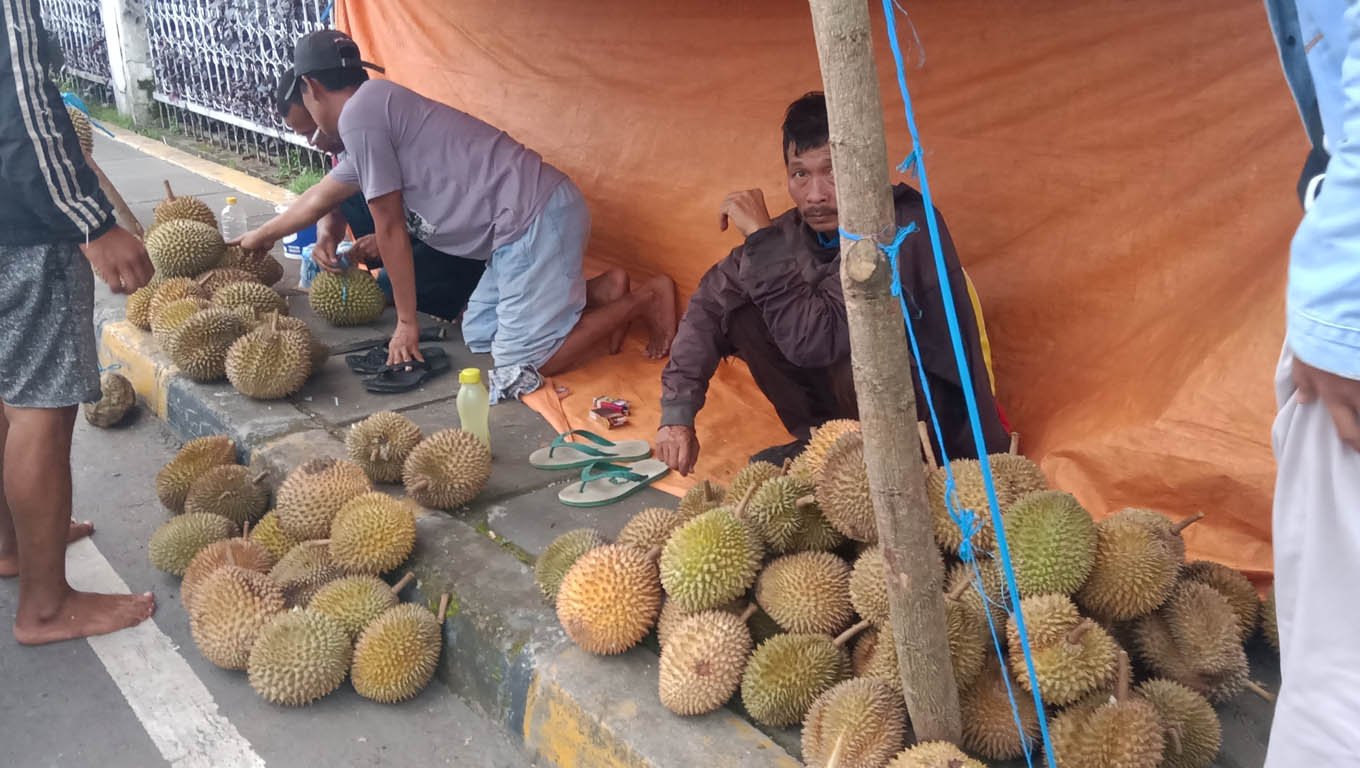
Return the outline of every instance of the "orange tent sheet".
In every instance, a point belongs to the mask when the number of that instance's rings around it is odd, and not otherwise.
[[[1262,574],[1270,567],[1272,373],[1282,339],[1283,288],[1288,243],[1300,214],[1293,187],[1306,148],[1259,3],[1228,0],[1071,3],[1059,0],[944,2],[906,2],[921,44],[908,37],[912,85],[935,195],[985,306],[1001,402],[1051,480],[1100,514],[1135,504],[1178,514],[1203,510],[1209,519],[1186,532],[1192,552]],[[672,275],[686,298],[705,270],[738,241],[717,229],[717,203],[730,190],[760,186],[777,212],[786,206],[778,127],[788,101],[821,85],[808,8],[801,2],[689,0],[681,3],[432,0],[340,1],[338,21],[395,80],[507,129],[578,181],[593,208],[590,265]],[[725,476],[757,449],[789,440],[739,362],[723,365],[699,422],[703,476]],[[534,401],[558,426],[583,425],[592,395],[628,397],[637,406],[631,436],[651,437],[657,420],[660,364],[643,360],[637,347],[560,379],[574,394],[559,404],[543,393]],[[879,19],[878,56],[891,156],[904,156],[909,146]]]

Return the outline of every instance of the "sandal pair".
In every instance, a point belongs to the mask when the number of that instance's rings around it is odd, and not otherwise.
[[[671,471],[664,462],[651,458],[651,445],[645,440],[620,441],[616,443],[587,430],[573,430],[558,435],[548,447],[537,450],[528,457],[532,467],[548,470],[582,469],[580,482],[571,484],[559,493],[559,500],[566,505],[576,507],[598,507],[614,503],[642,490]],[[572,438],[582,438],[583,442]]]

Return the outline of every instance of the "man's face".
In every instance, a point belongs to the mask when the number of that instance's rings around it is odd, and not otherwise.
[[[309,144],[318,150],[332,154],[337,154],[345,149],[339,139],[328,133],[320,130],[308,111],[301,105],[293,104],[283,120],[289,129],[307,139]]]
[[[788,191],[801,215],[810,228],[819,233],[835,233],[838,229],[838,215],[834,175],[832,167],[830,146],[827,144],[798,153],[792,145],[786,148],[788,183]]]
[[[335,98],[336,94],[327,93],[313,77],[303,77],[302,98],[306,110],[322,130],[332,136],[339,136],[338,125],[339,116],[345,100],[344,98]]]

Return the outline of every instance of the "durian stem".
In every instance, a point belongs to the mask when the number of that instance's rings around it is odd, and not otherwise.
[[[235,566],[237,565],[233,551],[231,546],[229,544],[225,549],[225,559],[228,566]]]
[[[930,441],[928,427],[924,421],[918,421],[918,431],[921,443],[927,464],[933,468],[937,466],[937,459]]]
[[[1201,520],[1205,517],[1205,513],[1201,512],[1197,512],[1172,526],[1172,532],[1179,535],[1184,529]]]
[[[749,621],[759,608],[758,604],[752,601],[740,615],[740,621],[744,624]]]
[[[656,562],[662,554],[662,547],[658,546],[648,550],[645,556],[648,562]]]
[[[269,475],[269,471],[262,471],[256,474],[252,480],[252,484],[256,485],[260,485],[268,479]]]
[[[169,180],[163,180],[163,185],[165,192],[167,200],[172,200],[177,199],[171,187]]]
[[[791,470],[793,462],[793,458],[786,458],[781,467],[780,472],[780,476],[787,476]],[[815,429],[813,431],[815,434]]]
[[[1128,698],[1130,690],[1130,673],[1131,667],[1129,657],[1126,651],[1120,648],[1118,658],[1118,674],[1115,695],[1116,701],[1122,702]]]
[[[1066,642],[1070,645],[1079,645],[1082,639],[1094,626],[1094,622],[1088,619],[1081,622],[1066,634]]]
[[[243,524],[242,528],[241,537],[243,539],[248,539],[252,524],[250,520],[246,520]]]
[[[407,486],[408,490],[419,493],[425,491],[430,485],[428,478],[417,478],[417,479]]]
[[[862,620],[845,631],[834,640],[834,645],[839,648],[843,646],[860,633],[872,625],[872,621]]]
[[[834,745],[831,753],[828,757],[826,764],[826,768],[838,768],[841,758],[846,735],[846,731],[842,730],[838,736]]]
[[[1178,725],[1171,725],[1166,730],[1166,734],[1171,745],[1175,755],[1179,756],[1183,754],[1183,748],[1181,734],[1181,727]]]
[[[1010,433],[1010,442],[1008,451],[1010,455],[1019,455],[1020,433],[1014,431]]]
[[[737,519],[743,519],[746,510],[749,504],[759,487],[759,484],[753,484],[746,492],[743,497],[739,502],[733,513]]]
[[[798,499],[795,503],[795,507],[800,510],[803,510],[812,507],[816,505],[816,498],[814,494],[809,494]]]
[[[450,600],[450,593],[442,593],[441,596],[437,617],[442,627],[447,614],[448,607]]]
[[[390,587],[390,590],[393,595],[399,594],[410,582],[414,580],[415,576],[413,572],[407,572],[398,582]]]
[[[717,494],[715,489],[710,480],[705,479],[702,484],[702,496],[706,503],[713,503],[717,501]]]
[[[962,579],[957,585],[946,593],[946,599],[951,602],[959,600],[973,582],[967,579]]]
[[[1274,703],[1277,695],[1270,691],[1256,681],[1248,680],[1246,684],[1246,688],[1268,702]]]

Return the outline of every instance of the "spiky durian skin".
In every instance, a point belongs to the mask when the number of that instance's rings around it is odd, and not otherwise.
[[[176,219],[159,224],[147,235],[145,241],[146,248],[157,274],[169,277],[194,277],[214,267],[224,256],[226,247],[221,235],[216,228],[201,222],[185,219]]]
[[[186,513],[216,514],[227,518],[240,525],[253,521],[262,515],[268,507],[269,495],[267,487],[256,482],[255,473],[248,467],[232,464],[211,467],[191,483],[184,507]]]
[[[227,379],[238,392],[257,400],[276,400],[291,396],[300,391],[312,373],[311,337],[309,333],[292,330],[278,330],[267,325],[245,334],[230,345],[225,361],[225,374]]]
[[[196,198],[188,196],[180,196],[172,199],[164,200],[153,209],[153,222],[157,227],[170,221],[188,219],[216,229],[218,225],[216,217],[211,209],[207,204]]]
[[[68,105],[66,110],[70,118],[77,137],[82,153],[88,156],[92,156],[93,150],[93,127],[89,117],[78,108]]]
[[[669,599],[674,600],[686,612],[695,612],[717,607],[744,594],[754,583],[763,553],[758,536],[726,508],[720,508],[703,514],[684,524],[672,534],[662,552],[660,563],[661,579]]]
[[[797,530],[790,544],[783,552],[832,551],[846,542],[845,537],[831,525],[817,505],[813,503],[799,506],[798,510],[800,517]]]
[[[250,541],[260,544],[273,555],[276,561],[284,556],[293,548],[301,542],[284,532],[280,526],[276,512],[270,511],[265,514],[252,529],[249,536]]]
[[[1278,625],[1275,588],[1273,584],[1261,606],[1261,628],[1262,634],[1268,645],[1274,650],[1277,656],[1280,652],[1280,641]]]
[[[722,707],[738,689],[747,659],[753,647],[750,632],[740,617],[725,611],[704,611],[684,618],[668,635],[667,641],[661,648],[658,689],[661,703],[676,714],[686,716],[704,714]]]
[[[353,640],[375,619],[384,612],[398,604],[398,599],[388,584],[376,576],[354,575],[339,578],[319,588],[309,602],[307,606],[338,621]]]
[[[956,685],[962,688],[971,685],[981,672],[991,647],[985,615],[980,606],[965,600],[946,600],[946,625]]]
[[[1073,595],[1076,602],[1093,617],[1105,621],[1127,621],[1153,612],[1165,602],[1176,582],[1181,562],[1165,539],[1160,537],[1130,510],[1124,510],[1096,523],[1097,540],[1096,555],[1092,570],[1084,585]]]
[[[345,575],[345,571],[332,560],[328,543],[308,541],[297,545],[281,558],[270,572],[270,577],[283,588],[286,603],[291,607],[306,605],[315,593],[326,584]]]
[[[680,514],[674,510],[652,507],[643,510],[633,517],[623,526],[615,540],[616,544],[631,547],[645,553],[655,548],[663,546],[670,536],[684,521]]]
[[[790,476],[779,476],[770,479],[758,487],[746,508],[745,518],[772,551],[781,553],[792,551],[804,518],[796,502],[812,493],[812,486]]]
[[[332,522],[330,533],[330,548],[333,561],[348,573],[377,575],[394,569],[408,558],[414,547],[416,536],[415,518],[410,506],[385,494],[372,491],[352,499],[341,508]]]
[[[237,526],[231,521],[219,516],[199,514],[192,515],[184,514],[172,518],[162,525],[152,536],[148,545],[149,561],[157,569],[175,576],[182,576],[195,556],[205,547],[214,542],[237,535]]]
[[[863,551],[856,560],[849,581],[850,600],[855,611],[860,617],[873,623],[877,626],[885,626],[889,621],[889,608],[882,545],[877,545]]]
[[[1161,768],[1210,768],[1222,748],[1222,733],[1220,721],[1212,705],[1201,695],[1178,683],[1161,679],[1151,679],[1140,684],[1135,692],[1152,705],[1164,732],[1177,731],[1176,739],[1168,738]]]
[[[556,603],[557,616],[569,638],[587,652],[602,655],[612,655],[624,652],[642,640],[654,625],[660,609],[661,593],[656,564],[647,555],[629,547],[617,545],[607,545],[587,551],[573,564],[561,582]]]
[[[1072,495],[1059,491],[1039,491],[1020,498],[1011,505],[1004,515],[1004,524],[1017,584],[1021,596],[1052,594],[1071,595],[1081,588],[1091,572],[1096,550],[1096,526],[1090,515]]]
[[[1039,726],[1036,709],[1032,697],[1024,694],[1008,671],[995,657],[990,657],[977,681],[959,694],[963,726],[962,746],[969,751],[991,760],[1009,760],[1024,757],[1026,744],[1021,740],[1021,732],[1030,741],[1039,737]],[[1022,730],[1018,730],[1011,704],[1011,693],[1020,716]],[[1010,694],[1007,688],[1007,677],[1010,681]]]
[[[1140,618],[1133,628],[1133,644],[1141,661],[1154,672],[1199,692],[1215,703],[1226,701],[1244,689],[1248,679],[1249,668],[1238,630],[1236,615],[1224,597],[1211,587],[1197,582],[1184,581],[1179,583],[1164,606],[1153,614]]]
[[[894,690],[901,691],[902,685],[895,643],[890,626],[868,628],[856,637],[856,643],[851,658],[852,673],[855,677],[880,679],[889,684]]]
[[[1156,768],[1161,764],[1164,748],[1164,740],[1156,712],[1152,705],[1140,699],[1130,698],[1125,700],[1093,707],[1074,708],[1059,715],[1053,722],[1051,733],[1057,765],[1061,768]]]
[[[903,699],[900,694],[883,681],[874,679],[850,679],[837,684],[820,695],[812,704],[805,718],[802,736],[802,754],[804,762],[812,768],[823,768],[829,764],[833,753],[837,755],[838,765],[883,766],[904,747],[907,733],[907,715]]]
[[[1061,595],[1043,595],[1024,599],[1021,606],[1029,638],[1035,671],[1044,700],[1058,706],[1067,705],[1110,683],[1115,677],[1118,648],[1114,640],[1104,629],[1088,619],[1083,619],[1069,599]],[[1019,639],[1018,622],[1012,616],[1007,622],[1007,634],[1011,672],[1025,691],[1033,691],[1033,686]]]
[[[221,287],[213,293],[212,302],[216,305],[229,309],[246,308],[257,318],[271,313],[287,316],[289,309],[287,303],[280,294],[271,288],[260,283],[252,281],[248,282],[242,281]]]
[[[420,605],[408,604],[399,605],[384,612],[363,631],[355,645],[351,677],[356,692],[369,699],[384,703],[394,703],[415,697],[428,685],[436,669],[442,647],[442,632],[440,620]]]
[[[110,371],[103,374],[101,378],[101,398],[96,402],[84,404],[83,413],[87,422],[99,428],[110,428],[122,422],[136,402],[136,393],[130,381],[120,374]]]
[[[951,462],[950,468],[955,479],[955,492],[959,510],[970,510],[974,512],[978,526],[972,540],[974,551],[989,552],[995,548],[995,533],[992,527],[989,502],[982,479],[980,464],[973,459],[956,459]],[[927,494],[932,509],[934,529],[937,541],[943,550],[952,555],[958,555],[963,539],[962,532],[948,512],[944,499],[947,476],[944,467],[938,467],[927,476]],[[1004,509],[1005,502],[998,487],[998,499]]]
[[[253,275],[257,281],[266,286],[272,286],[279,282],[284,276],[284,269],[281,263],[265,250],[247,250],[237,246],[228,246],[226,252],[220,264],[222,268],[238,269]]]
[[[758,488],[769,480],[782,474],[781,468],[764,461],[749,464],[741,469],[734,477],[728,489],[725,502],[734,505],[740,502],[752,488]]]
[[[187,298],[210,299],[210,293],[196,280],[190,277],[168,277],[159,279],[154,285],[153,291],[148,299],[147,315],[148,331],[152,326],[152,321],[158,310],[171,303]]]
[[[1195,561],[1186,564],[1181,571],[1181,578],[1206,584],[1216,590],[1228,601],[1237,617],[1241,635],[1244,641],[1251,638],[1260,622],[1261,602],[1254,586],[1241,572],[1219,563],[1208,561]]]
[[[849,673],[849,658],[828,636],[784,634],[770,638],[760,644],[749,660],[742,679],[742,701],[748,712],[758,722],[774,727],[784,727],[801,721],[814,700],[823,692],[847,677]]]
[[[945,589],[946,593],[954,593],[962,581],[967,581],[972,585],[964,590],[960,599],[973,600],[990,612],[993,624],[999,632],[1005,625],[1011,606],[1004,580],[997,560],[979,557],[973,564],[957,563],[950,567],[947,574]],[[981,583],[981,593],[978,586],[979,579]]]
[[[1031,493],[1048,490],[1047,478],[1037,464],[1022,455],[1003,453],[989,455],[989,460],[995,483],[1009,499],[1017,499]]]
[[[192,636],[201,653],[214,664],[225,669],[244,670],[247,666],[251,649],[261,630],[277,614],[284,610],[284,601],[281,589],[265,573],[229,565],[214,571],[206,577],[196,593],[190,612],[190,627]]]
[[[412,450],[403,467],[403,481],[410,496],[423,506],[452,512],[471,501],[482,491],[491,475],[491,452],[482,441],[470,433],[457,429],[450,429],[436,433],[423,441]]]
[[[225,380],[228,352],[232,345],[249,331],[246,321],[240,316],[228,310],[217,308],[203,309],[187,319],[169,338],[169,346],[172,360],[188,378],[198,382],[212,382]]]
[[[792,464],[789,473],[800,478],[805,483],[814,484],[824,468],[827,457],[836,441],[847,433],[860,431],[860,424],[857,420],[839,419],[826,422],[814,429],[811,438],[803,452]]]
[[[757,579],[755,593],[757,602],[784,630],[795,633],[836,635],[850,626],[854,615],[850,597],[850,566],[841,558],[828,552],[804,552],[777,558],[768,563]]]
[[[252,688],[270,703],[286,706],[302,706],[325,696],[342,685],[350,666],[352,650],[349,638],[338,622],[309,608],[279,613],[261,630],[252,648],[248,664],[248,677]]]
[[[403,465],[410,454],[423,438],[420,428],[406,416],[389,411],[374,414],[352,426],[346,436],[346,446],[350,459],[363,468],[374,483],[395,483],[401,481]]]
[[[877,525],[868,482],[867,469],[864,459],[862,433],[854,431],[844,435],[835,442],[826,457],[825,466],[817,479],[816,498],[819,506],[830,524],[849,539],[870,544],[878,543]]]
[[[551,602],[555,602],[561,582],[572,565],[585,553],[607,543],[603,536],[595,529],[577,529],[562,534],[552,541],[536,559],[534,569],[535,581],[543,595]]]
[[[322,539],[329,534],[332,521],[341,508],[351,500],[372,490],[367,477],[361,468],[351,462],[332,459],[315,459],[296,468],[288,474],[277,490],[275,511],[281,528],[291,537],[299,541]]]
[[[983,763],[969,757],[956,746],[947,742],[937,741],[933,742],[922,742],[901,753],[888,764],[888,768],[988,768]]]
[[[174,514],[182,513],[189,489],[193,481],[214,466],[236,463],[236,451],[234,441],[224,436],[209,436],[192,440],[184,445],[172,460],[161,469],[156,478],[156,490],[161,503]]]
[[[682,498],[677,511],[683,520],[687,521],[703,513],[722,505],[727,495],[727,491],[722,485],[706,480],[691,488]]]
[[[173,359],[177,332],[190,318],[212,305],[207,300],[198,298],[184,298],[167,304],[155,310],[151,317],[151,326],[153,337],[164,353]]]
[[[127,321],[142,331],[147,331],[151,330],[150,321],[150,305],[158,287],[158,283],[152,282],[129,295],[125,308],[125,316]]]
[[[310,289],[309,302],[313,311],[333,325],[341,327],[367,324],[377,319],[382,313],[386,305],[386,297],[374,278],[368,272],[358,269],[352,269],[340,274],[324,272],[317,276]]]
[[[215,571],[228,565],[267,574],[277,560],[271,552],[257,543],[238,537],[215,542],[205,547],[195,556],[186,570],[180,585],[181,599],[186,608],[192,612],[197,587]]]
[[[239,283],[251,283],[258,282],[256,276],[247,271],[235,268],[220,267],[208,271],[198,277],[196,282],[205,293],[206,297],[211,298],[215,297],[218,292],[229,286]]]

